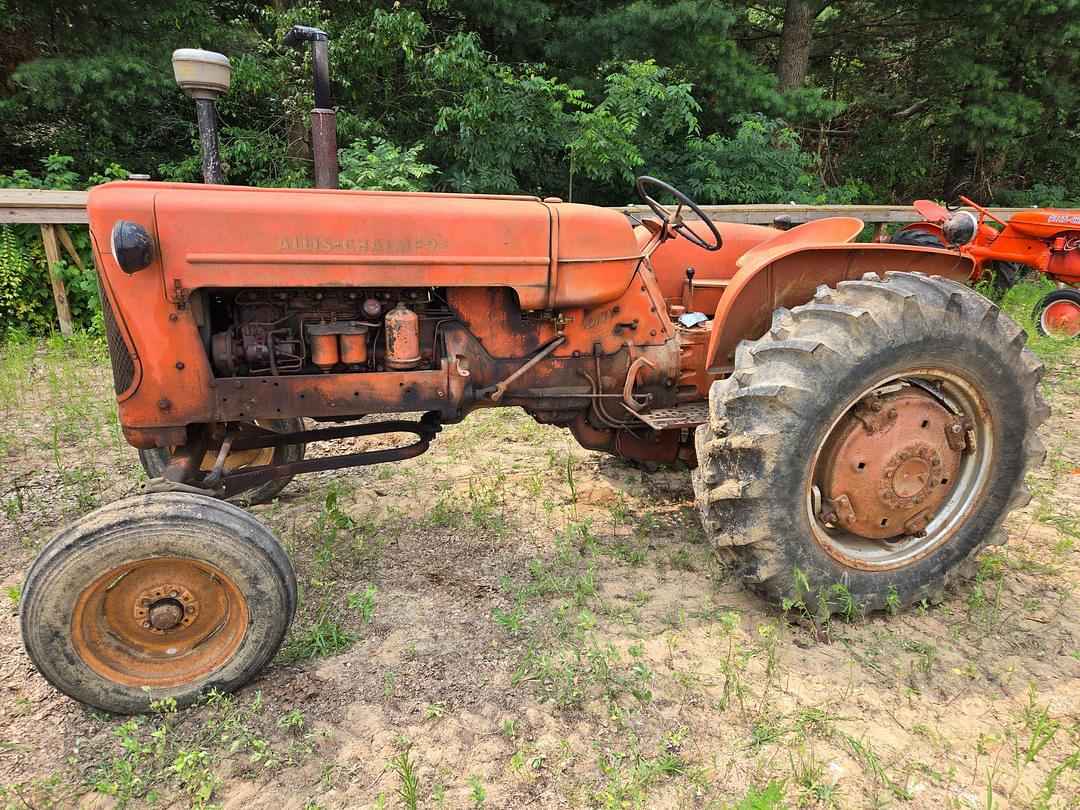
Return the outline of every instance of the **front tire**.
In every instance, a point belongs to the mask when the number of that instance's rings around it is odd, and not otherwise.
[[[1046,455],[1035,430],[1049,412],[1036,387],[1044,368],[1025,347],[1025,332],[986,298],[955,282],[906,272],[820,287],[811,303],[775,313],[771,330],[759,340],[740,344],[731,376],[712,385],[709,420],[695,434],[699,465],[692,478],[703,522],[720,553],[746,583],[780,605],[803,602],[833,612],[854,604],[873,610],[939,599],[947,582],[968,571],[982,547],[1005,542],[1004,516],[1030,499],[1024,472]]]
[[[27,653],[42,675],[58,690],[84,704],[120,714],[147,711],[150,699],[171,698],[184,707],[212,688],[231,692],[259,673],[277,652],[295,612],[297,597],[295,573],[284,549],[256,519],[237,507],[209,497],[185,493],[162,493],[123,499],[95,511],[58,533],[35,559],[23,585],[19,621]]]

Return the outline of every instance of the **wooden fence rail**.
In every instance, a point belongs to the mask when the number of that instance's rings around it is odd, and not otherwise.
[[[48,268],[49,279],[56,307],[58,320],[62,335],[69,336],[73,333],[73,323],[65,286],[59,274],[58,264],[61,260],[61,246],[69,255],[76,266],[85,271],[83,263],[64,225],[71,224],[86,224],[88,220],[86,206],[87,192],[26,189],[0,189],[0,223],[39,224]]]
[[[36,224],[40,226],[58,318],[62,334],[71,335],[73,327],[65,288],[55,266],[61,261],[61,246],[80,269],[85,269],[65,226],[69,224],[82,225],[88,222],[86,207],[87,192],[28,189],[0,189],[0,223]],[[829,205],[819,206],[757,204],[753,205],[702,205],[702,211],[718,221],[771,225],[777,216],[785,215],[793,225],[833,216],[854,216],[873,226],[875,235],[879,235],[884,225],[917,222],[922,218],[911,206],[851,205]],[[632,217],[648,215],[650,210],[644,206],[625,206],[616,209]],[[994,208],[994,213],[1006,220],[1022,209],[1008,208]]]

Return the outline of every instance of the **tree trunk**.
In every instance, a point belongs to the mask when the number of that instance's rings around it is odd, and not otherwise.
[[[817,0],[787,0],[785,8],[780,44],[777,71],[780,92],[785,92],[802,87],[805,82],[810,53],[813,23],[825,6]]]

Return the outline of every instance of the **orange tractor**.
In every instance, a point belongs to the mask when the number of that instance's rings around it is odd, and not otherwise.
[[[147,692],[188,704],[207,688],[234,689],[256,675],[274,656],[294,615],[297,590],[291,562],[273,535],[235,502],[272,499],[294,475],[419,456],[442,429],[480,408],[519,406],[541,423],[565,426],[582,446],[641,463],[688,466],[706,533],[736,576],[773,602],[804,598],[839,609],[840,595],[869,610],[937,598],[987,544],[1004,542],[1004,516],[1029,500],[1024,472],[1045,455],[1035,430],[1049,412],[1037,389],[1043,366],[1026,349],[1023,329],[965,283],[977,265],[972,255],[915,246],[855,243],[862,221],[835,217],[787,230],[714,222],[687,196],[661,181],[642,176],[636,188],[654,215],[635,228],[619,211],[534,197],[269,189],[148,182],[111,182],[89,192],[89,215],[120,421],[151,477],[143,493],[103,507],[59,532],[30,567],[21,602],[21,627],[29,656],[52,685],[84,703],[122,713],[145,709]],[[345,437],[414,435],[414,440],[382,449],[305,457],[306,445]],[[334,183],[333,151],[316,149],[316,176]],[[212,137],[203,138],[207,180],[217,171]],[[360,422],[362,415],[421,415]]]
[[[1012,285],[1023,266],[1031,267],[1058,283],[1059,288],[1048,293],[1037,303],[1032,314],[1038,330],[1042,335],[1063,339],[1080,338],[1080,272],[1080,212],[1054,209],[1034,209],[1018,212],[1007,222],[962,194],[956,196],[955,202],[946,208],[930,200],[918,200],[914,206],[925,221],[911,224],[890,237],[889,243],[956,249],[976,262],[973,280],[978,280],[988,269],[993,271],[995,286],[1003,291]],[[961,211],[960,205],[970,206],[976,213]]]

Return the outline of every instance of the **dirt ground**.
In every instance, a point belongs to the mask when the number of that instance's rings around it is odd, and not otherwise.
[[[954,587],[943,604],[818,624],[774,609],[743,589],[713,558],[697,522],[687,473],[649,474],[574,445],[568,435],[513,410],[483,412],[443,432],[427,455],[406,463],[296,479],[277,502],[252,509],[290,549],[302,587],[301,606],[284,650],[268,670],[240,692],[179,713],[165,705],[136,720],[90,711],[54,691],[34,670],[21,646],[16,616],[20,585],[31,558],[58,528],[99,505],[135,492],[144,475],[119,435],[99,344],[80,340],[0,346],[0,719],[0,806],[300,808],[405,807],[907,807],[1080,807],[1080,443],[1080,351],[1054,351],[1045,385],[1054,415],[1042,430],[1050,455],[1030,480],[1036,497],[1008,520],[1010,544],[984,554],[978,576]]]

